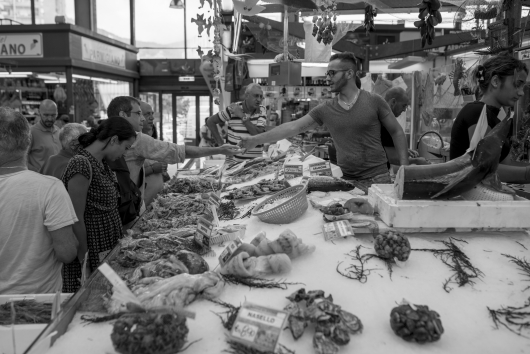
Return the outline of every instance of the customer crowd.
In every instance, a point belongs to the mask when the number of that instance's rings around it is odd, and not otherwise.
[[[81,285],[81,278],[96,270],[109,251],[115,247],[127,227],[133,223],[145,207],[145,202],[150,202],[161,187],[167,165],[182,162],[186,159],[220,154],[233,155],[241,150],[236,146],[200,147],[186,146],[158,140],[153,121],[153,110],[149,104],[128,96],[120,96],[113,99],[107,107],[108,118],[88,131],[84,126],[61,119],[61,128],[56,124],[58,113],[56,104],[50,100],[43,100],[40,106],[40,121],[31,127],[24,116],[10,108],[0,107],[0,237],[0,294],[27,294],[63,292],[75,292]]]

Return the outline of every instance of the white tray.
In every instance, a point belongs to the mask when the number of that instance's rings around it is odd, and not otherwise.
[[[27,349],[48,324],[25,324],[15,325],[14,333],[15,337],[16,353],[24,353]],[[39,302],[52,302],[55,294],[38,294],[20,295],[0,295],[0,304],[2,304],[13,301],[26,300],[35,300]],[[12,330],[11,326],[0,326],[0,353],[5,354],[15,354],[13,346],[12,334]],[[62,304],[73,294],[63,293],[60,295]]]
[[[368,190],[369,201],[378,213],[382,221],[390,227],[401,229],[421,229],[421,231],[430,231],[437,232],[449,229],[457,231],[473,231],[477,230],[494,231],[499,230],[510,231],[530,228],[530,200],[518,197],[518,200],[501,202],[495,201],[445,201],[423,200],[398,200],[392,184],[375,184]]]

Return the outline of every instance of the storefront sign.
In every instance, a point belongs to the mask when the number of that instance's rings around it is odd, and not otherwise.
[[[82,50],[82,59],[88,61],[101,64],[117,67],[125,68],[125,51],[107,44],[93,40],[88,38],[83,37],[81,38]]]
[[[34,34],[4,34],[0,35],[0,58],[10,58],[43,57],[42,33],[36,33]]]

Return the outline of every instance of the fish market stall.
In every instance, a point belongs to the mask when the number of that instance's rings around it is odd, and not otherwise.
[[[309,170],[302,166],[302,175],[285,181],[285,164],[292,160],[280,154],[276,159],[253,161],[216,172],[212,170],[196,176],[175,176],[135,226],[107,258],[108,269],[102,269],[109,281],[99,272],[95,272],[33,344],[27,353],[160,353],[185,349],[190,353],[218,353],[224,350],[233,353],[277,352],[318,353],[378,352],[409,353],[456,353],[530,352],[526,282],[530,278],[530,266],[526,259],[530,242],[526,230],[458,232],[440,228],[433,232],[394,229],[384,223],[373,197],[377,190],[388,190],[387,185],[374,185],[367,196],[349,182],[331,177],[307,176]],[[219,179],[230,185],[216,199]]]

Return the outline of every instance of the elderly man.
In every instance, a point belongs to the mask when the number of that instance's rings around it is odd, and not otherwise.
[[[57,155],[50,156],[39,172],[42,174],[52,176],[61,179],[65,169],[69,161],[75,154],[75,143],[79,135],[86,133],[87,129],[84,125],[76,123],[68,123],[59,131],[59,137],[62,148]]]
[[[141,101],[135,98],[127,96],[118,96],[111,101],[107,108],[107,113],[109,117],[118,116],[122,117],[129,121],[133,127],[138,132],[135,142],[122,158],[113,162],[109,162],[109,165],[116,173],[120,187],[124,187],[129,177],[143,195],[145,177],[143,168],[145,160],[149,159],[164,163],[175,164],[183,161],[187,158],[195,158],[219,154],[227,155],[231,155],[241,150],[236,146],[206,147],[198,147],[186,145],[178,145],[173,143],[157,140],[145,134],[141,133],[145,120],[141,107]],[[130,224],[134,219],[125,218],[122,212],[126,207],[130,206],[130,200],[126,200],[123,192],[120,208],[120,213],[124,226]]]
[[[163,188],[164,182],[164,175],[169,181],[169,176],[167,173],[167,164],[152,160],[146,159],[144,163],[144,170],[145,178],[143,198],[146,207],[148,207],[154,199]],[[158,136],[156,128],[154,124],[154,112],[152,106],[141,100],[140,105],[145,122],[142,128],[142,133],[152,137],[158,140]]]
[[[406,92],[403,88],[397,87],[393,87],[386,91],[385,96],[385,100],[389,105],[395,117],[399,117],[407,108],[410,104],[410,101]],[[389,163],[395,165],[400,165],[399,157],[397,153],[391,136],[383,126],[381,129],[381,141],[386,153]],[[418,157],[418,153],[414,150],[408,149],[409,157],[409,163],[412,164],[420,164],[418,165],[428,164],[429,162],[423,158]]]
[[[359,188],[366,191],[372,183],[392,183],[387,166],[387,158],[381,142],[381,127],[386,128],[390,134],[395,145],[400,164],[409,165],[406,137],[390,108],[381,96],[359,89],[356,85],[357,60],[352,53],[345,52],[332,56],[328,68],[327,75],[331,91],[337,93],[336,97],[321,104],[302,118],[282,125],[262,134],[242,138],[240,146],[246,149],[250,149],[267,142],[278,141],[308,131],[320,125],[327,127],[335,143],[337,151],[337,161],[343,172],[343,178],[356,181]]]
[[[40,104],[39,113],[40,121],[31,127],[31,143],[28,152],[28,169],[38,172],[42,166],[50,156],[58,154],[61,148],[59,137],[59,128],[55,124],[58,113],[57,106],[54,102],[48,99],[44,99]]]
[[[227,143],[233,145],[237,145],[242,139],[257,135],[266,131],[267,120],[266,109],[262,104],[263,98],[263,92],[261,88],[258,84],[252,83],[245,88],[244,101],[233,103],[225,109],[207,119],[207,124],[211,132],[214,139],[218,145],[222,144],[223,140],[218,131],[217,124],[221,125],[226,122],[228,125],[228,130]],[[237,161],[239,161],[251,159],[262,156],[262,142],[257,145],[247,149],[246,152],[236,154],[230,158]]]
[[[69,263],[77,257],[78,243],[71,227],[77,220],[71,200],[61,181],[53,177],[45,176],[26,169],[26,156],[30,143],[30,128],[25,116],[9,108],[0,107],[0,260],[0,294],[23,294],[54,293],[62,289],[62,278],[61,273],[62,263]]]

